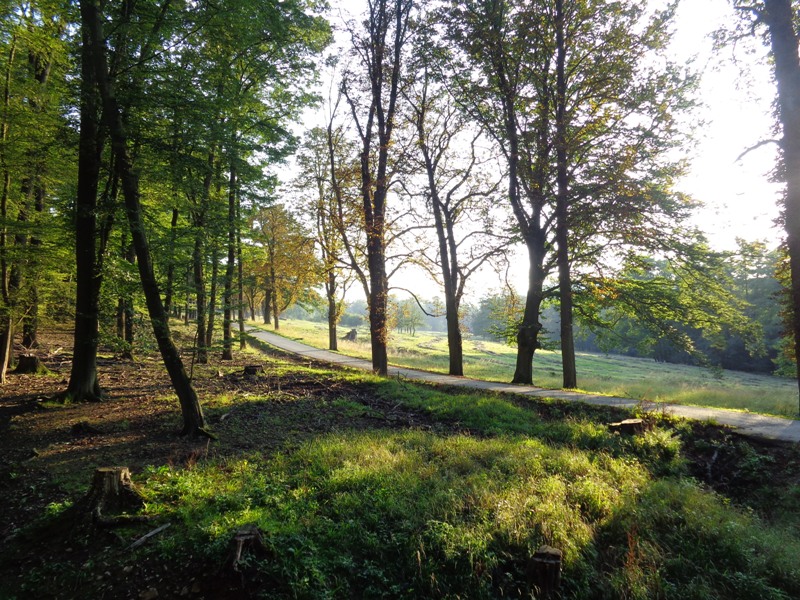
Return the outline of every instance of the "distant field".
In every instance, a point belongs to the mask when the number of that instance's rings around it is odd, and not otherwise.
[[[797,383],[793,380],[729,370],[715,371],[693,366],[658,363],[650,359],[588,353],[576,353],[579,389],[583,391],[654,401],[726,408],[794,418],[798,414]],[[446,373],[448,368],[447,340],[444,333],[424,331],[413,336],[392,331],[389,344],[389,362],[394,365]],[[477,339],[464,338],[464,368],[466,377],[496,381],[511,381],[517,350],[501,343]],[[281,320],[279,334],[321,348],[327,348],[328,336],[326,324],[289,319]],[[534,383],[542,388],[561,388],[561,353],[539,350],[534,357]],[[357,342],[339,341],[339,352],[353,357],[370,358],[369,329],[359,328]],[[271,326],[254,322],[250,324],[272,330]],[[339,328],[340,338],[348,328]]]

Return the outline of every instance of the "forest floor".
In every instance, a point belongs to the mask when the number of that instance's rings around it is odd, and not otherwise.
[[[206,416],[219,441],[178,437],[181,425],[179,408],[157,353],[145,354],[130,362],[104,353],[98,362],[100,384],[105,394],[102,402],[63,405],[54,399],[67,385],[70,366],[71,331],[54,329],[44,333],[37,352],[50,375],[8,375],[8,382],[0,391],[0,489],[4,490],[0,520],[0,598],[205,598],[250,597],[219,572],[222,566],[178,552],[168,560],[154,556],[133,560],[129,545],[156,525],[99,532],[92,543],[45,529],[29,539],[22,535],[43,518],[85,495],[97,467],[127,466],[134,480],[159,467],[188,468],[203,462],[258,453],[267,457],[296,447],[317,436],[333,433],[381,429],[471,434],[469,426],[375,394],[358,381],[295,368],[298,359],[273,353],[264,348],[236,352],[234,361],[220,361],[216,352],[209,364],[193,366],[193,382],[205,405]],[[800,486],[800,452],[796,446],[744,440],[721,427],[696,422],[683,430],[683,452],[692,475],[712,490],[770,521],[782,507],[770,502],[773,491]],[[571,410],[605,423],[629,416],[627,412],[601,407],[579,407],[519,399],[519,403],[543,419],[561,420]],[[272,361],[264,374],[253,378],[243,374],[244,366],[266,361]],[[268,396],[270,402],[246,402]]]

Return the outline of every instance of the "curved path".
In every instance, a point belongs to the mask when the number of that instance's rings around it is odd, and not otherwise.
[[[539,387],[506,383],[491,382],[447,375],[400,367],[389,367],[389,375],[429,383],[529,396],[543,397],[601,405],[628,408],[642,406],[647,410],[662,411],[677,416],[700,420],[708,420],[734,428],[740,434],[768,440],[796,443],[800,442],[800,421],[737,411],[675,404],[647,403],[628,398],[613,397],[561,390],[544,389]],[[318,349],[264,330],[250,328],[247,334],[281,350],[323,362],[372,372],[371,362],[326,350]]]

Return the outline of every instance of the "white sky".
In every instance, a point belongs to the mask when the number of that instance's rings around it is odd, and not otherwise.
[[[703,67],[701,97],[706,105],[697,116],[707,122],[696,130],[698,145],[693,154],[691,173],[680,183],[680,189],[707,205],[698,213],[696,222],[707,234],[713,246],[720,249],[734,249],[736,236],[747,240],[766,239],[776,246],[782,233],[772,225],[779,212],[778,203],[781,186],[769,182],[769,174],[776,163],[777,147],[773,142],[753,150],[737,162],[737,157],[760,142],[774,138],[771,104],[775,89],[765,57],[767,51],[759,41],[741,43],[714,57],[708,33],[736,18],[730,0],[685,0],[679,10],[674,46],[678,55],[686,57],[696,54],[698,67]]]

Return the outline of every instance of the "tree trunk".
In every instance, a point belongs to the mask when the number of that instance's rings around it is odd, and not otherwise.
[[[96,214],[100,161],[102,146],[98,124],[98,104],[94,64],[97,47],[91,38],[88,22],[82,24],[81,69],[81,96],[77,191],[75,220],[76,236],[76,299],[73,356],[70,378],[65,395],[67,399],[76,401],[99,400],[101,395],[96,366],[98,334],[99,298],[102,277],[97,262],[95,246],[98,234]]]
[[[222,360],[232,360],[232,314],[233,288],[235,268],[236,210],[236,196],[237,174],[235,164],[231,159],[228,196],[228,229],[227,260],[224,285],[223,343]]]
[[[92,53],[94,71],[104,108],[103,114],[111,135],[112,147],[118,163],[127,215],[137,259],[141,281],[153,329],[162,357],[181,406],[183,421],[182,435],[191,435],[202,433],[208,434],[198,397],[186,373],[178,351],[173,342],[154,272],[141,211],[138,182],[128,155],[127,140],[119,107],[109,80],[104,38],[102,32],[100,15],[95,0],[82,0],[80,4],[82,23],[89,33],[88,41],[96,50]]]
[[[211,254],[212,265],[211,284],[208,308],[208,322],[206,334],[206,345],[209,349],[213,343],[213,339],[215,319],[217,294],[218,264],[218,249],[215,242]]]
[[[459,319],[458,281],[457,250],[453,237],[452,225],[447,219],[436,187],[434,167],[426,149],[424,154],[434,215],[435,228],[439,242],[440,263],[444,282],[445,306],[447,327],[449,362],[449,375],[463,376],[463,345]]]
[[[124,314],[124,323],[123,338],[127,344],[126,358],[133,359],[134,329],[134,308],[133,295],[128,293],[125,299]],[[135,249],[132,242],[126,249],[125,258],[128,263],[135,266],[136,262],[136,258]]]
[[[271,289],[272,294],[271,296],[272,312],[274,330],[278,331],[280,327],[279,314],[280,316],[278,301],[277,286],[273,286]]]
[[[529,256],[529,269],[528,288],[523,316],[517,335],[518,350],[515,373],[511,383],[528,384],[533,384],[533,368],[532,363],[535,351],[539,348],[538,336],[542,328],[539,318],[543,297],[542,290],[544,280],[541,260],[544,252],[541,240],[526,240]]]
[[[263,320],[266,325],[270,324],[271,320],[271,316],[272,296],[271,288],[267,288],[265,291],[265,295],[263,305]]]
[[[244,313],[244,292],[242,250],[241,233],[239,225],[241,218],[241,209],[239,199],[237,194],[236,201],[236,214],[237,218],[236,233],[237,271],[238,309],[237,313],[239,330],[239,345],[241,351],[246,348]]]
[[[194,285],[196,297],[197,312],[196,325],[196,362],[199,364],[207,364],[208,358],[206,340],[206,306],[205,283],[203,263],[205,259],[203,239],[206,233],[203,228],[202,219],[196,219],[195,226],[197,229],[195,236],[195,240],[193,254],[193,263]]]
[[[338,303],[336,297],[337,284],[335,272],[331,269],[327,274],[326,289],[328,304],[328,321],[329,343],[329,349],[333,351],[338,351],[337,324],[339,315],[338,312]]]
[[[791,274],[791,295],[793,311],[793,329],[798,386],[800,392],[800,58],[798,54],[798,37],[794,29],[794,13],[791,0],[765,0],[761,17],[768,26],[777,84],[779,113],[783,136],[781,140],[786,184],[784,215]]]
[[[556,107],[556,170],[557,185],[556,198],[556,226],[557,260],[559,279],[560,311],[560,336],[562,360],[563,387],[569,389],[577,388],[577,375],[575,357],[573,326],[573,300],[569,253],[568,181],[566,127],[565,117],[567,88],[565,67],[566,57],[564,34],[564,0],[556,0],[556,68],[557,72]]]
[[[11,341],[13,336],[13,321],[11,297],[9,286],[7,248],[7,233],[6,226],[8,210],[8,196],[10,181],[10,175],[4,166],[3,184],[0,201],[0,217],[2,221],[0,228],[0,297],[2,301],[2,312],[0,312],[0,384],[5,384],[7,372],[10,364],[12,347]],[[3,129],[4,138],[6,129],[4,124]]]
[[[164,310],[169,317],[173,307],[174,279],[175,257],[175,248],[177,232],[177,227],[179,212],[177,208],[173,208],[171,221],[168,251],[168,262],[166,280],[166,287],[164,301]]]
[[[372,367],[375,372],[381,375],[387,375],[388,369],[387,343],[388,339],[387,318],[388,286],[385,270],[385,263],[382,234],[379,239],[368,242],[368,259],[370,282],[369,315],[370,321],[370,332],[372,349]],[[380,236],[370,236],[376,238]]]

